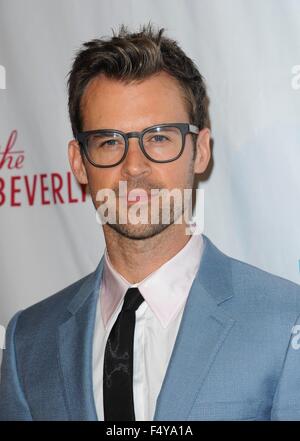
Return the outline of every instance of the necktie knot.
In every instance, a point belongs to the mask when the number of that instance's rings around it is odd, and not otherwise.
[[[144,300],[144,299],[139,290],[137,287],[133,287],[128,289],[125,295],[124,300],[123,306],[122,310],[132,311],[136,311],[140,305]]]

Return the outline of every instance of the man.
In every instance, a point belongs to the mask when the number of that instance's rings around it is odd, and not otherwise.
[[[210,161],[210,131],[208,127],[207,98],[203,80],[196,67],[175,42],[148,26],[135,33],[129,33],[124,26],[111,40],[96,40],[86,43],[75,59],[69,78],[69,109],[74,138],[69,144],[69,159],[72,170],[80,184],[88,184],[94,206],[104,221],[105,214],[101,207],[112,209],[114,201],[101,198],[98,190],[109,189],[116,195],[116,217],[102,223],[107,248],[95,271],[47,299],[15,315],[9,325],[2,369],[0,393],[0,419],[5,420],[251,420],[300,419],[300,359],[297,342],[298,317],[300,312],[300,288],[294,284],[224,255],[205,235],[187,234],[188,224],[184,210],[174,199],[170,207],[170,222],[163,222],[162,216],[167,210],[162,198],[153,212],[160,215],[159,222],[151,222],[149,211],[145,222],[130,220],[121,223],[121,217],[137,204],[141,211],[155,204],[159,191],[177,189],[181,195],[193,186],[195,176],[204,173]],[[127,194],[120,189],[119,183],[127,184]]]

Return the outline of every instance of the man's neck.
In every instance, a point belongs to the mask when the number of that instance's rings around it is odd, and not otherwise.
[[[136,240],[130,239],[120,234],[107,225],[103,226],[107,251],[110,261],[114,268],[129,282],[133,284],[141,281],[173,257],[184,247],[191,237],[191,235],[186,234],[187,225],[184,223],[180,224],[172,224],[160,233],[150,238],[143,240]]]

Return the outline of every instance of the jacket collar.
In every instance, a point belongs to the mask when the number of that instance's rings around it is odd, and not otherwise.
[[[97,414],[94,400],[93,387],[92,357],[93,351],[93,339],[96,309],[98,299],[103,266],[103,256],[95,271],[86,277],[77,293],[74,296],[67,308],[71,315],[67,321],[60,325],[58,332],[58,357],[62,380],[66,406],[68,411],[70,420],[97,420]]]
[[[101,282],[103,268],[104,262],[104,257],[103,255],[95,271],[86,276],[79,290],[72,299],[67,308],[71,314],[76,314],[79,309],[83,306],[86,301],[91,295],[98,296]]]
[[[201,265],[192,285],[182,318],[165,377],[157,400],[154,420],[168,421],[187,420],[198,395],[201,394],[201,388],[222,346],[230,332],[235,322],[222,308],[222,304],[233,297],[232,275],[231,268],[231,260],[217,249],[208,238],[204,235],[204,247]]]
[[[233,296],[232,289],[232,279],[230,259],[224,254],[203,234],[203,245],[204,249],[201,264],[194,280],[198,279],[201,285],[213,298],[217,304],[219,304],[229,299]],[[104,263],[104,255],[103,255],[95,271],[87,276],[86,277],[79,290],[68,305],[68,311],[75,315],[90,295],[98,295],[99,293],[103,269]]]

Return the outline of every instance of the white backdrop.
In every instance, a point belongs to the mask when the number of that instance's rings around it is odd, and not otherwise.
[[[14,313],[52,294],[95,269],[104,249],[104,242],[101,228],[96,222],[91,200],[82,201],[81,191],[69,173],[67,145],[71,132],[67,111],[66,77],[75,51],[85,40],[111,34],[111,30],[123,22],[134,29],[150,20],[155,24],[166,28],[167,35],[178,40],[181,46],[196,63],[206,80],[211,101],[210,110],[214,143],[214,166],[210,179],[202,185],[205,190],[205,233],[226,253],[299,283],[300,240],[299,235],[300,209],[299,199],[300,189],[300,0],[25,0],[0,0],[0,133],[0,322],[4,327]]]

